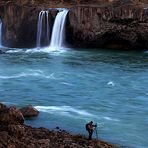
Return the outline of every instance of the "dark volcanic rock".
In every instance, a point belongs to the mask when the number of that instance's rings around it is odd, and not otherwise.
[[[68,42],[76,46],[81,47],[106,47],[104,46],[122,48],[147,48],[148,46],[148,9],[144,9],[144,7],[137,7],[136,5],[132,4],[125,4],[123,5],[110,5],[101,7],[97,6],[78,6],[74,7],[70,10],[68,20],[69,20],[67,24],[67,38]]]
[[[36,109],[31,105],[24,107],[20,109],[21,112],[25,118],[30,118],[31,117],[38,116],[39,112],[37,109]]]
[[[2,5],[0,5],[0,18],[2,19],[3,27],[3,39],[2,37],[3,44],[4,46],[13,47],[34,47],[36,46],[37,30],[37,24],[39,12],[42,10],[44,10],[46,9],[38,6],[31,5],[27,5],[17,4],[11,3],[9,0],[9,2]],[[50,12],[49,10],[49,33],[51,34],[52,27],[54,18],[56,16],[57,10],[53,11],[52,9]],[[44,39],[41,39],[41,40],[45,45],[47,41],[44,41],[45,37]]]
[[[66,38],[67,42],[73,46],[78,47],[93,47],[116,48],[125,48],[129,49],[132,48],[143,49],[148,47],[148,11],[147,4],[142,4],[137,5],[135,1],[129,0],[115,0],[114,3],[103,3],[96,0],[97,5],[93,5],[92,2],[95,4],[95,0],[90,3],[90,6],[88,1],[85,1],[84,5],[77,5],[70,8],[67,19],[66,28]],[[37,27],[38,15],[41,10],[46,10],[51,7],[56,7],[56,5],[45,5],[45,2],[41,5],[32,5],[35,1],[24,0],[26,1],[16,0],[15,4],[11,1],[0,3],[0,17],[3,23],[3,35],[2,39],[5,46],[16,47],[35,47],[36,45]],[[49,18],[49,33],[51,38],[51,33],[53,25],[54,20],[57,13],[57,10],[50,9],[48,14]],[[45,37],[45,32],[42,32],[41,42],[43,46],[47,45],[50,41]],[[58,1],[55,2],[59,3]]]
[[[7,108],[3,107],[1,108],[4,108],[0,110],[0,125],[7,125],[12,124],[19,125],[24,123],[24,118],[22,114],[19,110],[14,107]]]

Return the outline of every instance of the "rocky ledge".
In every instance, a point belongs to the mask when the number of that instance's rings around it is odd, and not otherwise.
[[[69,133],[65,131],[58,128],[55,130],[49,130],[45,128],[34,128],[30,126],[25,125],[24,122],[24,118],[20,110],[15,107],[9,107],[9,108],[4,105],[0,103],[0,148],[51,148],[117,148],[117,146],[115,146],[106,142],[99,140],[95,140],[95,139],[90,141],[85,137],[81,135],[72,135]],[[29,105],[29,109],[30,111],[30,107]]]

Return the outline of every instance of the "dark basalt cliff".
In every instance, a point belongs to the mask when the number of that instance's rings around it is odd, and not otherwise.
[[[37,27],[38,16],[40,11],[43,10],[47,9],[43,7],[39,7],[28,5],[24,6],[11,3],[9,3],[7,4],[0,5],[0,18],[2,19],[3,25],[3,35],[2,39],[4,46],[11,47],[33,47],[36,45]],[[53,23],[54,20],[57,12],[57,10],[53,10],[49,11],[49,22],[50,27],[49,31],[51,32]]]
[[[130,48],[138,49],[144,49],[148,47],[148,8],[143,5],[136,5],[132,3],[127,3],[123,4],[117,3],[112,4],[104,5],[99,5],[95,6],[91,5],[90,6],[86,5],[72,6],[69,11],[67,18],[66,29],[66,39],[69,44],[76,47],[93,47],[116,48],[132,49]],[[29,4],[25,5],[21,5],[8,2],[0,5],[0,17],[3,23],[3,35],[2,39],[5,46],[14,47],[35,47],[36,44],[37,26],[38,15],[41,10],[47,10],[47,5],[41,6],[33,5]],[[51,10],[49,13],[50,34],[52,29],[55,16],[56,16],[57,10]]]
[[[137,7],[133,5],[126,5],[122,6],[117,6],[99,7],[85,6],[81,6],[73,7],[70,11],[68,19],[67,31],[68,41],[72,44],[76,46],[83,47],[99,47],[120,48],[144,48],[148,47],[148,9]]]

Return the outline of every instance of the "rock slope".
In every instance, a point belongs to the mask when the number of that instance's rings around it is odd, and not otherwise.
[[[69,133],[65,131],[58,128],[56,129],[58,130],[50,130],[43,128],[34,128],[30,126],[24,125],[24,118],[20,110],[19,110],[15,107],[9,107],[9,108],[4,105],[0,103],[0,148],[117,148],[117,146],[112,145],[102,141],[92,140],[91,141],[87,140],[84,136],[80,135],[72,135]]]

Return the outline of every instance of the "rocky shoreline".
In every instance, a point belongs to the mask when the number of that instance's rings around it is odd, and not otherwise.
[[[25,125],[24,122],[24,118],[23,113],[25,109],[25,114],[27,111],[26,117],[36,116],[38,115],[38,111],[34,109],[34,108],[30,106],[22,109],[18,109],[14,106],[10,107],[5,106],[4,104],[0,103],[0,148],[117,148],[118,146],[113,145],[103,141],[94,139],[90,141],[84,136],[82,135],[73,135],[64,130],[62,130],[57,127],[57,129],[55,130],[49,130],[45,128],[41,127],[42,128],[34,128],[30,126]]]

